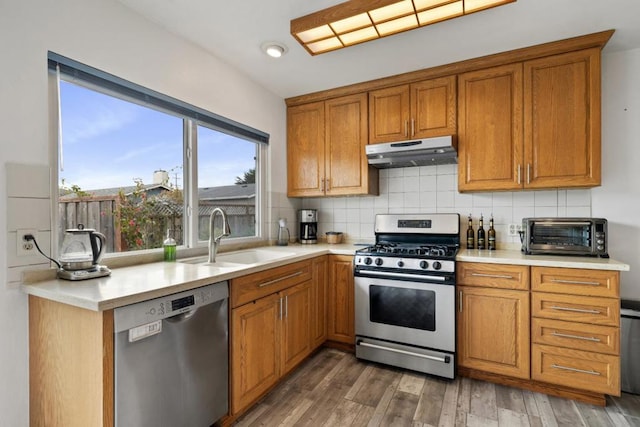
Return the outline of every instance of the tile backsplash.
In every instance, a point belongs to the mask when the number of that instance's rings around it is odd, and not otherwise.
[[[523,217],[564,216],[591,216],[591,191],[587,189],[473,193],[458,193],[457,188],[457,165],[432,166],[385,169],[380,171],[380,196],[309,198],[302,199],[301,208],[318,209],[320,237],[328,231],[340,231],[345,233],[347,240],[354,242],[370,242],[374,240],[373,225],[375,214],[384,213],[459,213],[461,217],[461,231],[465,232],[467,225],[467,216],[472,213],[475,229],[481,214],[485,217],[485,229],[488,228],[488,219],[493,214],[497,236],[498,248],[519,243],[519,236],[508,236],[508,224],[513,223],[520,223]]]

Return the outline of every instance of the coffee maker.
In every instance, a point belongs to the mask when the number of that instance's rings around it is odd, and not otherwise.
[[[299,239],[302,244],[313,244],[317,243],[317,227],[318,223],[317,214],[317,210],[313,209],[304,209],[299,211],[299,221],[300,225],[299,230]]]

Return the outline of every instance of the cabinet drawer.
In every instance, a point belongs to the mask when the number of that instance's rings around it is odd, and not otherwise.
[[[457,284],[460,285],[522,290],[529,290],[529,267],[527,266],[496,264],[460,262],[456,264],[457,272]]]
[[[532,348],[532,379],[539,381],[555,384],[601,393],[618,396],[620,395],[620,357],[571,349],[534,344]]]
[[[618,327],[620,314],[619,299],[557,294],[534,292],[532,294],[532,313],[533,317],[538,317],[552,319],[611,326]]]
[[[231,307],[234,308],[270,294],[274,293],[311,279],[311,261],[301,261],[241,277],[231,281]]]
[[[619,355],[619,347],[620,343],[619,328],[608,326],[593,325],[571,322],[547,319],[534,318],[532,321],[532,342],[539,344],[544,344],[575,349],[579,350],[611,354],[617,356]]]
[[[615,271],[592,270],[582,269],[562,268],[540,267],[532,267],[531,274],[532,290],[545,292],[607,297],[615,298],[619,297],[619,272]]]

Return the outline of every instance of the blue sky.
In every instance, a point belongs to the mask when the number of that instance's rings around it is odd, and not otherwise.
[[[61,98],[63,142],[63,169],[59,173],[60,179],[64,179],[64,186],[78,185],[82,190],[129,186],[134,184],[134,179],[141,179],[145,183],[151,183],[154,171],[160,169],[168,171],[173,184],[177,181],[179,188],[183,188],[183,135],[182,119],[145,107],[96,92],[74,84],[61,81]],[[234,184],[236,178],[254,166],[255,144],[206,128],[198,127],[198,177],[199,187],[207,187]]]

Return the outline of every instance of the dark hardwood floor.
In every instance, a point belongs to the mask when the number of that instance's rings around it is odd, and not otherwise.
[[[623,393],[620,398],[609,398],[604,408],[467,378],[460,378],[450,381],[381,365],[359,361],[351,354],[326,348],[318,352],[260,401],[234,425],[239,427],[254,426],[405,426],[417,427],[438,426],[498,426],[502,427],[533,426],[556,426],[563,427],[640,426],[640,396]]]

